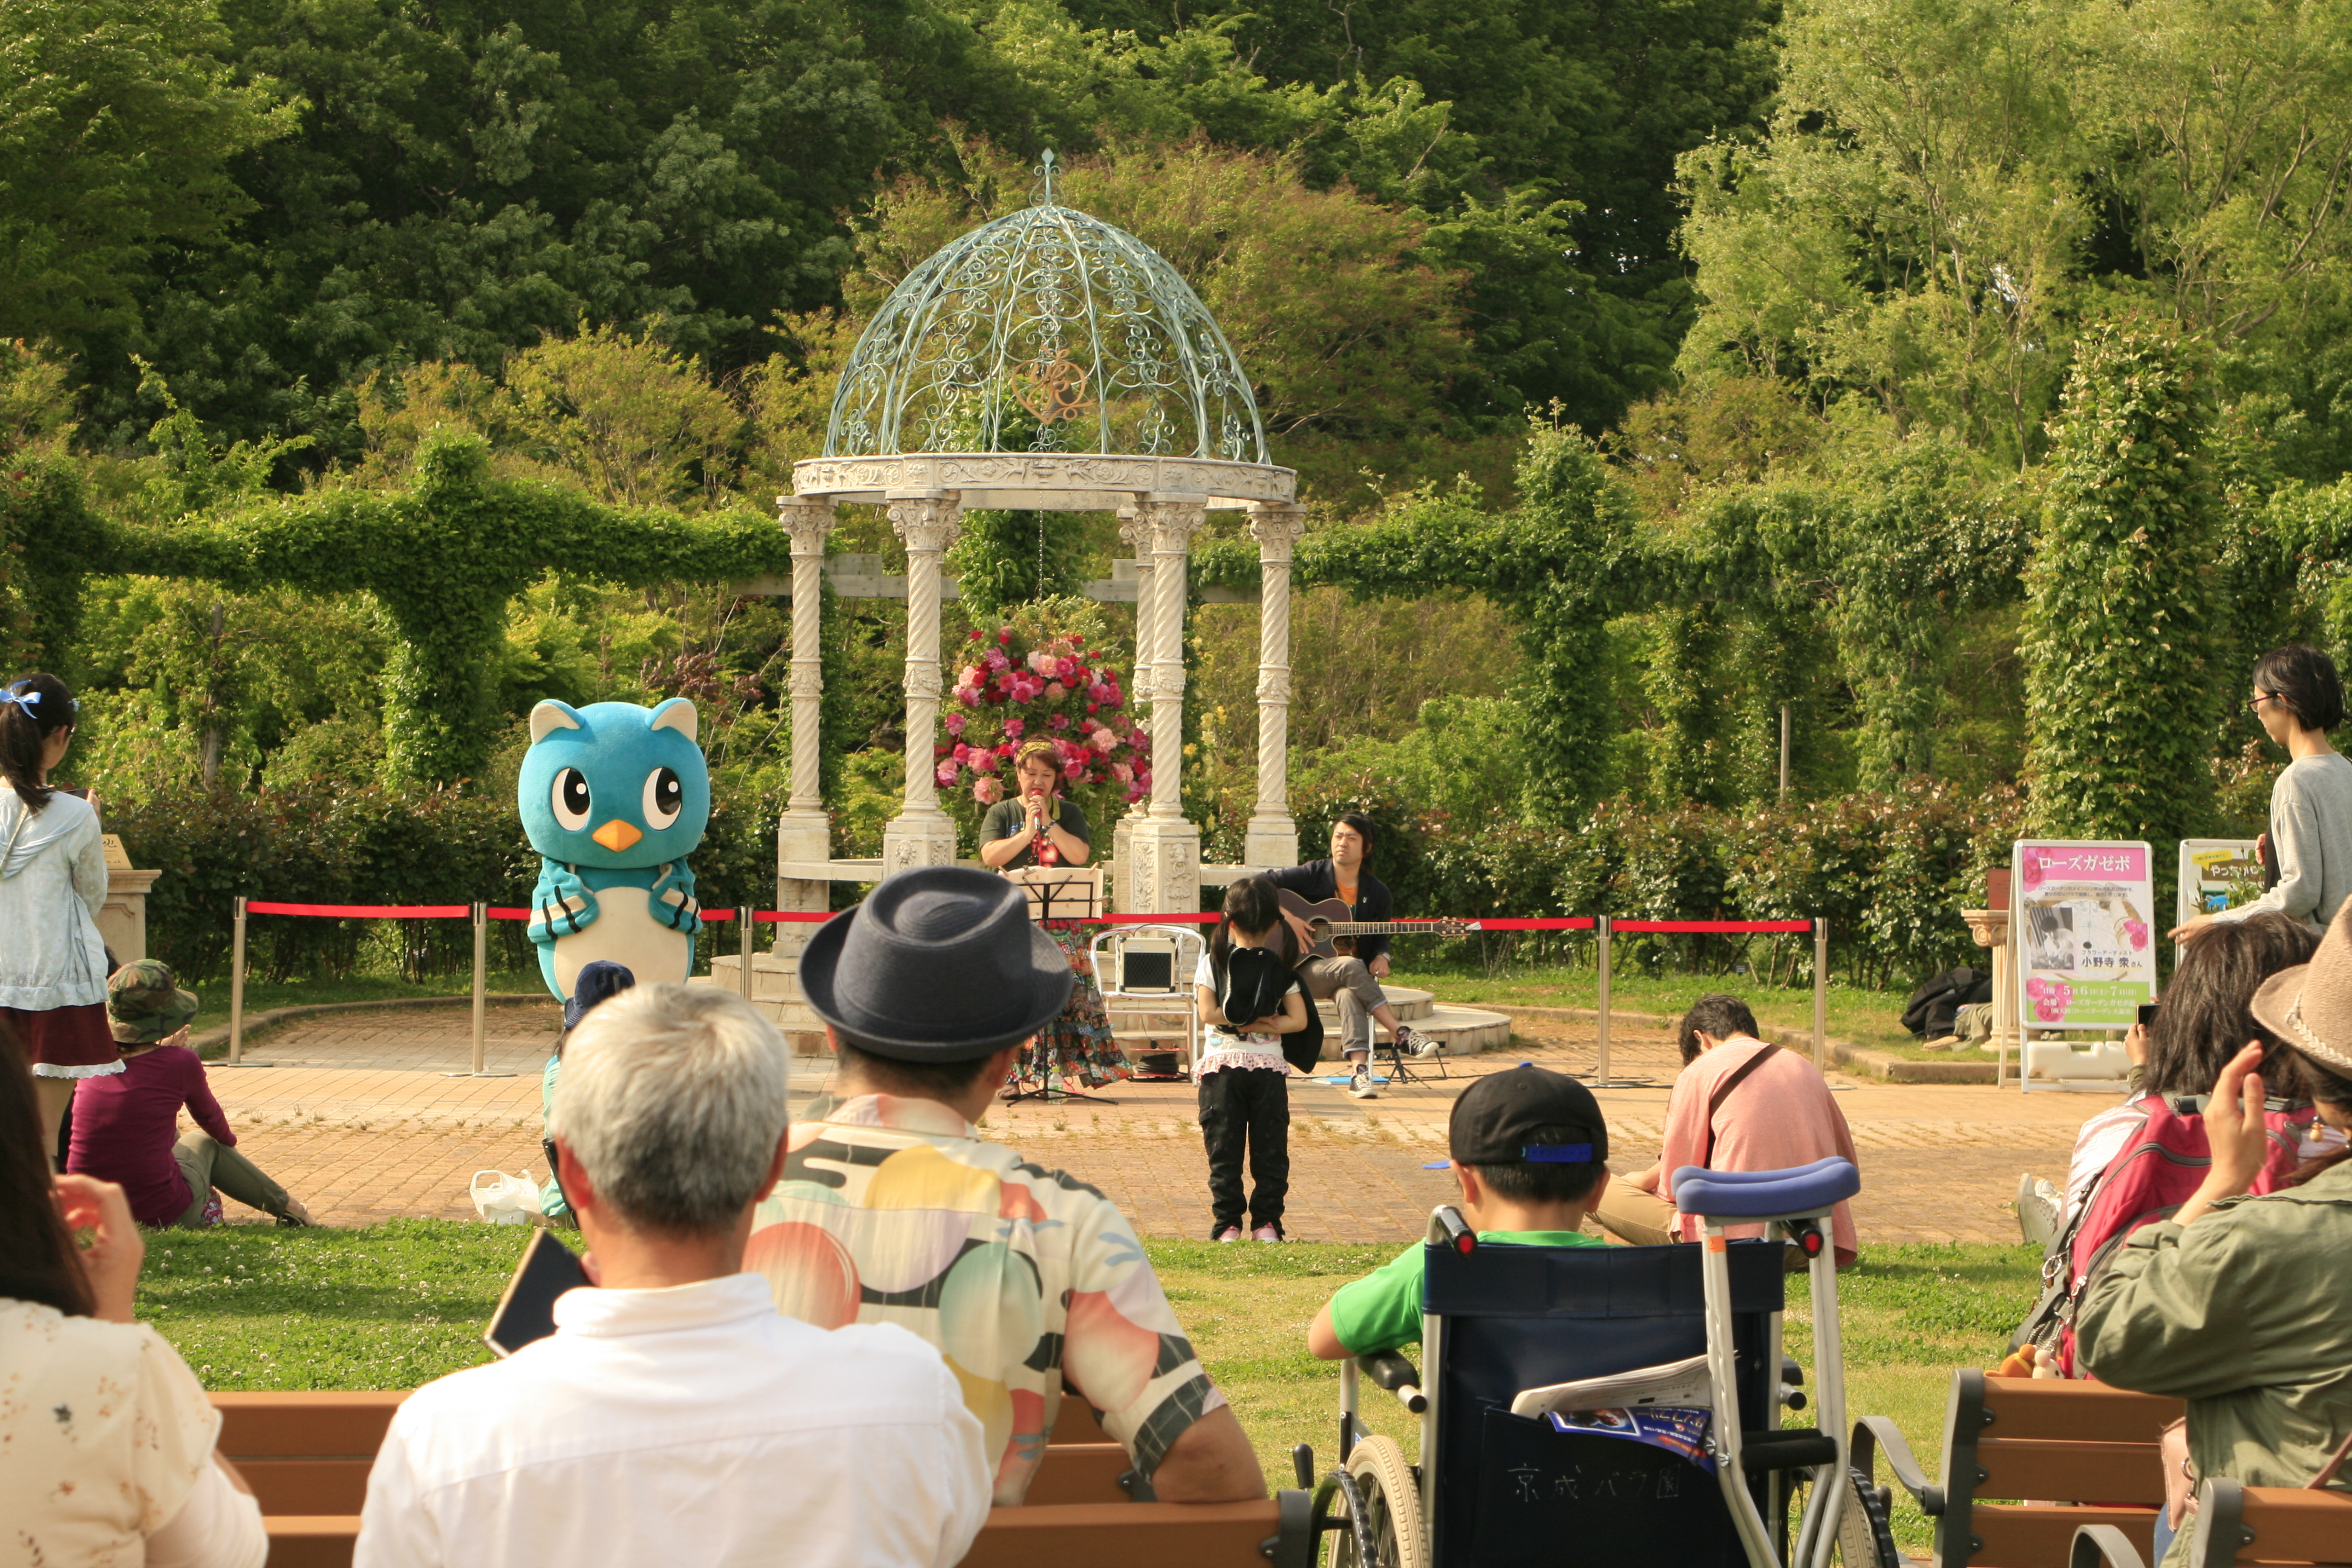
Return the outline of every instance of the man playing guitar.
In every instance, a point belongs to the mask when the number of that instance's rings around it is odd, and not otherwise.
[[[1316,1000],[1336,999],[1343,1049],[1350,1064],[1349,1095],[1360,1099],[1377,1097],[1369,1068],[1373,1021],[1389,1030],[1400,1053],[1426,1054],[1430,1047],[1396,1017],[1377,981],[1390,971],[1387,935],[1353,937],[1354,956],[1310,957],[1297,966],[1310,994]],[[1368,861],[1375,832],[1373,823],[1360,812],[1343,813],[1332,829],[1329,858],[1265,873],[1268,881],[1311,902],[1338,898],[1348,905],[1356,921],[1383,922],[1392,920],[1392,900],[1389,889],[1368,870]]]

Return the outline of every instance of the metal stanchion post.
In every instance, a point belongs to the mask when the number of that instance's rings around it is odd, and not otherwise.
[[[750,1001],[753,996],[752,972],[754,936],[754,909],[751,906],[741,906],[736,911],[740,941],[739,949],[740,957],[740,993],[743,999]]]
[[[242,1067],[243,1002],[244,983],[247,956],[247,898],[240,896],[233,900],[233,960],[230,1007],[229,1064]]]
[[[1814,922],[1814,973],[1812,1023],[1812,1056],[1817,1071],[1825,1069],[1826,1047],[1826,1008],[1828,976],[1828,921],[1824,918],[1817,918]]]
[[[1598,1055],[1596,1078],[1597,1087],[1606,1087],[1610,1084],[1611,987],[1612,922],[1610,917],[1603,915],[1596,919],[1597,948],[1597,1026]]]
[[[471,988],[471,1047],[469,1069],[465,1073],[445,1072],[444,1077],[507,1078],[517,1076],[512,1072],[486,1070],[487,938],[488,905],[477,901],[468,907],[473,925],[473,957]]]

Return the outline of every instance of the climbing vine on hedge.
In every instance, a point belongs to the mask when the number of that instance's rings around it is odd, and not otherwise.
[[[208,580],[242,591],[277,584],[320,594],[368,591],[385,607],[400,643],[383,678],[388,769],[394,782],[445,783],[479,772],[500,717],[494,710],[496,659],[509,600],[547,571],[631,587],[671,581],[727,582],[789,569],[789,542],[772,521],[747,513],[704,518],[602,505],[556,485],[492,478],[488,446],[478,437],[431,436],[418,452],[409,489],[393,493],[345,489],[265,500],[159,528],[123,528],[57,502],[41,514],[68,546],[75,572],[107,571]],[[64,605],[78,597],[79,586],[44,586],[45,600]]]

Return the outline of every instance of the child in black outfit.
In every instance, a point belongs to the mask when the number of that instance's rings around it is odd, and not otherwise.
[[[1273,885],[1258,877],[1229,884],[1220,922],[1196,973],[1197,1005],[1207,1039],[1195,1072],[1213,1207],[1213,1239],[1223,1242],[1243,1239],[1244,1197],[1242,1165],[1246,1152],[1255,1184],[1247,1205],[1253,1240],[1279,1242],[1288,1175],[1286,1077],[1311,1067],[1322,1047],[1320,1020],[1295,967],[1298,953],[1296,937],[1282,919]]]

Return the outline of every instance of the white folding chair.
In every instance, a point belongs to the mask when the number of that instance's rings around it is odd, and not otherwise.
[[[1181,1020],[1184,1045],[1184,1077],[1191,1079],[1199,1056],[1200,1028],[1193,991],[1194,978],[1206,942],[1197,931],[1180,926],[1153,924],[1105,929],[1090,944],[1090,959],[1116,1039],[1119,1031],[1119,1018],[1142,1019],[1154,1040],[1175,1033],[1167,1023]]]

